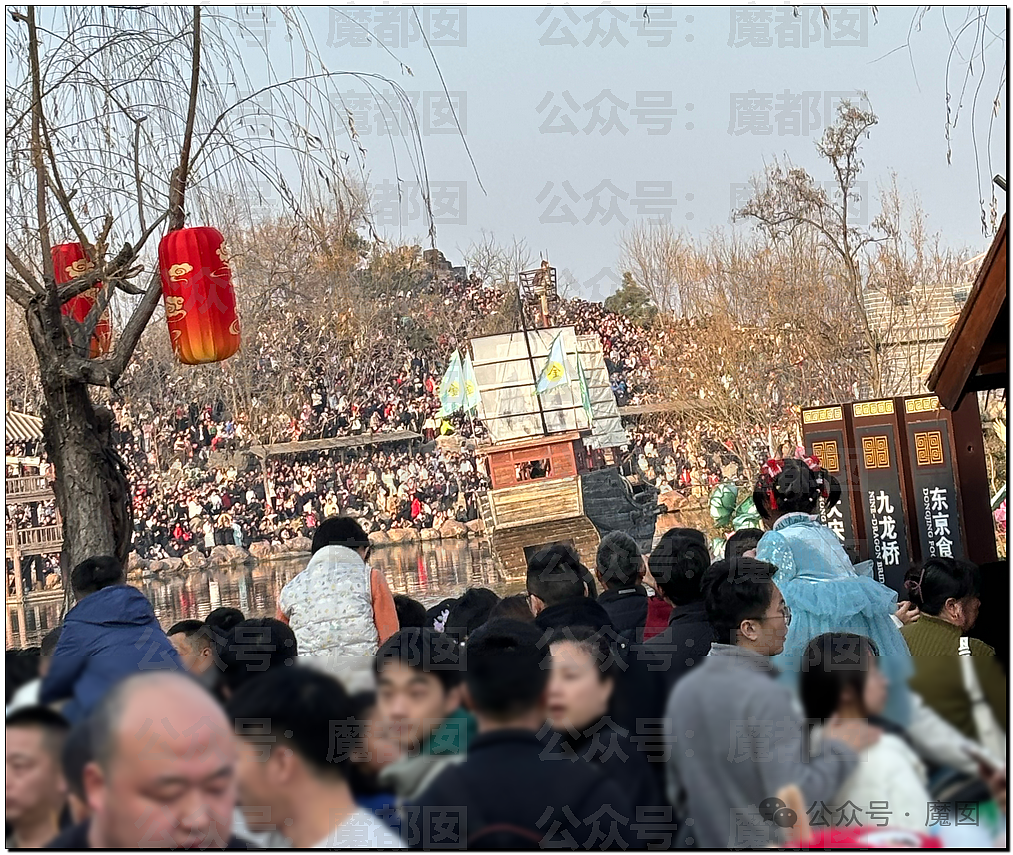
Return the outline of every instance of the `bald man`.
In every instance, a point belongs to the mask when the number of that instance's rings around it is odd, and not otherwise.
[[[96,707],[90,719],[93,760],[85,766],[83,776],[85,796],[92,817],[51,841],[49,848],[63,849],[100,848],[247,848],[245,842],[231,836],[233,810],[236,802],[236,748],[230,724],[215,700],[193,679],[170,671],[134,676],[119,683]]]

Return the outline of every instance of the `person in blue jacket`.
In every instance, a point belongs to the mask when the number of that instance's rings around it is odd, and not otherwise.
[[[133,674],[154,670],[185,670],[180,657],[160,626],[148,601],[140,591],[127,584],[122,566],[114,557],[98,556],[82,561],[71,572],[71,584],[78,602],[66,615],[59,641],[40,691],[40,702],[47,704],[69,699],[61,711],[72,724],[82,720],[117,682]]]
[[[816,516],[821,495],[829,509],[842,498],[841,485],[833,475],[823,468],[818,456],[799,458],[771,459],[763,466],[753,494],[754,504],[769,529],[759,540],[755,558],[778,567],[774,580],[792,614],[782,653],[772,660],[788,680],[800,674],[808,641],[826,633],[852,633],[872,640],[878,651],[878,664],[889,681],[888,700],[884,716],[899,727],[910,725],[911,701],[907,683],[913,671],[910,653],[893,617],[898,610],[897,593],[872,576],[872,561],[853,566],[839,538]]]

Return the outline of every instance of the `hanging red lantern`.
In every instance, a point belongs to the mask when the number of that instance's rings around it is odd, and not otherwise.
[[[94,265],[87,256],[82,245],[76,242],[54,245],[51,250],[56,285],[64,285],[92,269]],[[98,282],[96,286],[66,301],[61,308],[62,315],[71,317],[78,323],[83,323],[97,300],[102,283]],[[108,310],[106,310],[97,323],[90,344],[89,358],[93,359],[103,355],[109,351],[111,345],[112,329]]]
[[[173,350],[183,364],[200,364],[226,360],[239,349],[241,338],[229,263],[223,237],[215,228],[197,227],[172,231],[164,236],[159,245],[159,263],[166,316]]]

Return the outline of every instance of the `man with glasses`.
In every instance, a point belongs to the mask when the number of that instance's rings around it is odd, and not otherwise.
[[[781,831],[792,824],[787,813],[774,818],[777,794],[791,784],[803,793],[805,804],[831,799],[857,763],[857,753],[877,741],[880,732],[862,720],[828,721],[819,750],[807,749],[806,727],[788,689],[777,682],[770,658],[782,650],[792,615],[773,579],[775,566],[745,557],[716,562],[706,572],[703,582],[704,604],[715,639],[706,658],[674,686],[665,714],[670,721],[673,741],[668,768],[669,794],[679,814],[682,843],[703,848],[761,847],[782,842]]]
[[[277,618],[289,624],[294,632],[303,661],[314,660],[338,677],[350,692],[373,687],[372,658],[381,644],[397,632],[399,625],[394,601],[382,571],[371,569],[367,563],[370,547],[367,535],[355,519],[339,516],[323,520],[312,540],[312,556],[306,569],[284,586],[280,595]]]

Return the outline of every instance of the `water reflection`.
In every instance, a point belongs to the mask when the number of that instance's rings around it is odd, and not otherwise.
[[[294,560],[275,561],[227,570],[193,571],[186,575],[143,580],[139,586],[149,600],[163,629],[182,619],[203,619],[209,611],[220,606],[237,607],[249,617],[274,617],[278,597],[283,586],[305,567],[307,558]],[[524,590],[524,576],[508,577],[496,569],[487,542],[456,540],[377,549],[371,555],[371,565],[383,570],[393,593],[405,593],[430,606],[447,597],[460,595],[467,587],[488,587],[502,596]],[[31,594],[26,605],[8,605],[7,647],[37,646],[45,634],[59,623],[62,601],[35,599]]]

